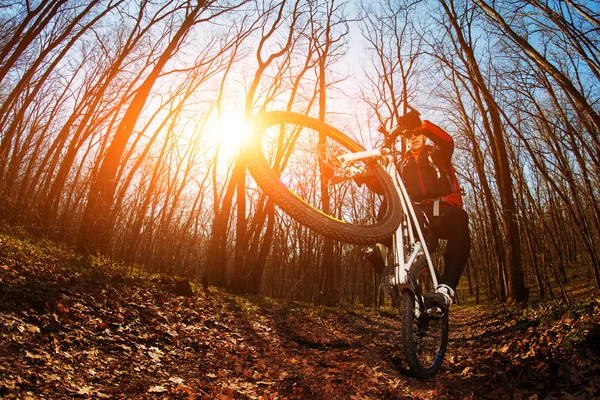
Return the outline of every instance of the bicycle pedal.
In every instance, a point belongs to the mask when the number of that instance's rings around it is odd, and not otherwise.
[[[439,293],[426,293],[424,296],[424,301],[425,305],[428,309],[433,308],[439,307],[442,312],[448,311],[451,304],[448,300],[443,294]]]
[[[429,308],[427,311],[427,315],[430,317],[437,318],[441,318],[443,317],[445,313],[444,312],[441,308],[436,306],[436,307]]]

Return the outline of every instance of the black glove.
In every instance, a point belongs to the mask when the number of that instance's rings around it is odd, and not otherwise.
[[[415,111],[410,111],[402,117],[402,126],[406,129],[416,129],[422,126],[422,122],[419,116],[419,113]]]
[[[397,139],[402,133],[403,132],[403,128],[399,126],[396,126],[385,138],[383,144],[383,146],[387,148],[391,148],[394,146]]]
[[[404,129],[404,127],[402,126],[396,126],[398,127],[394,128],[390,134],[392,137],[396,138],[401,135]]]

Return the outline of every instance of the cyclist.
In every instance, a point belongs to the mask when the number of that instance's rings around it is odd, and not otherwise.
[[[458,184],[451,160],[454,149],[454,142],[451,136],[438,126],[426,120],[422,122],[417,111],[411,111],[402,118],[401,125],[386,137],[386,146],[392,146],[399,135],[405,139],[407,150],[399,163],[399,169],[408,193],[415,205],[416,210],[421,210],[428,218],[420,223],[425,229],[429,251],[434,251],[439,238],[446,239],[447,243],[444,256],[445,266],[444,272],[435,293],[428,294],[427,298],[447,310],[452,303],[457,286],[469,256],[471,244],[467,213],[462,206],[461,190]],[[369,179],[361,181],[374,191],[379,192],[378,188],[373,187],[373,181]],[[382,259],[378,264],[374,257],[368,257],[375,267],[380,271]],[[426,144],[427,138],[433,142],[433,146]]]
[[[403,157],[400,166],[401,175],[411,199],[419,206],[429,220],[428,230],[440,238],[447,240],[444,258],[445,266],[443,275],[432,299],[437,303],[447,309],[452,303],[455,291],[469,256],[471,243],[467,212],[463,209],[460,190],[451,160],[454,149],[454,142],[451,136],[436,125],[426,120],[422,122],[417,111],[410,111],[402,120],[403,126],[402,135],[405,139],[408,150]],[[433,146],[426,144],[427,137],[433,142]]]

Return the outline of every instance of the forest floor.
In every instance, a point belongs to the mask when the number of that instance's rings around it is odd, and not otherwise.
[[[331,308],[257,298],[242,298],[212,288],[189,297],[177,296],[161,283],[127,277],[101,267],[86,267],[73,253],[45,242],[0,235],[0,396],[7,399],[78,398],[111,399],[525,399],[588,399],[600,397],[600,297],[590,294],[567,306],[555,303],[539,306],[491,308],[454,306],[450,317],[451,336],[444,365],[436,378],[421,381],[409,376],[401,357],[398,317],[393,309]]]

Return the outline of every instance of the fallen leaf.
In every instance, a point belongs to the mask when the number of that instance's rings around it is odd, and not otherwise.
[[[160,385],[156,385],[148,389],[148,392],[151,393],[162,393],[167,392],[167,390],[164,386]]]
[[[39,327],[35,325],[34,325],[29,324],[25,325],[25,330],[32,333],[40,333],[40,329]]]
[[[93,389],[93,387],[89,386],[82,386],[84,387],[80,387],[77,392],[78,395],[89,395]]]
[[[183,384],[184,380],[182,378],[178,377],[173,377],[169,378],[169,381],[177,384]]]
[[[29,351],[26,351],[25,356],[32,359],[42,359],[48,356],[45,354],[36,354]]]
[[[57,311],[61,314],[65,314],[68,313],[69,310],[68,307],[67,307],[61,303],[58,303],[56,307]]]

